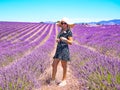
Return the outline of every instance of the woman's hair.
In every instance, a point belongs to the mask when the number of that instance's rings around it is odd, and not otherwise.
[[[71,28],[68,24],[67,27],[69,30]]]

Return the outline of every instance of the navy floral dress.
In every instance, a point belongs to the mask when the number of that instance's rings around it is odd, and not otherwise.
[[[67,43],[63,41],[59,41],[61,42],[58,42],[56,52],[53,58],[56,59],[58,59],[66,61],[70,61],[70,57],[69,48]],[[64,37],[68,39],[68,37],[72,37],[72,33],[71,30],[67,29],[69,30],[64,31],[59,33],[57,38]]]

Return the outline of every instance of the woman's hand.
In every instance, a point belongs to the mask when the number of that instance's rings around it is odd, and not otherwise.
[[[66,42],[67,42],[67,38],[63,37],[60,37],[60,40]]]
[[[58,38],[57,37],[56,42],[60,42],[60,39]]]
[[[60,41],[61,40],[71,45],[72,45],[73,39],[72,37],[68,37],[68,39],[64,37],[60,37]]]

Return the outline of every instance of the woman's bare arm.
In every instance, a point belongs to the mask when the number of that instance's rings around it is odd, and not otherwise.
[[[68,37],[67,41],[66,42],[71,45],[72,45],[73,39],[72,37]]]

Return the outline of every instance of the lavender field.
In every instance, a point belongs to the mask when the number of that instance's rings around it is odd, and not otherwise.
[[[60,29],[56,24],[52,23],[39,23],[19,22],[0,22],[0,90],[34,90],[38,88],[40,89],[42,87],[39,79],[46,70],[51,66],[51,62],[56,46],[56,39],[57,35],[60,30]],[[120,90],[120,35],[120,25],[102,25],[96,26],[86,25],[76,24],[72,29],[74,42],[73,43],[70,47],[71,57],[70,68],[77,79],[81,88],[79,89],[82,90]]]

